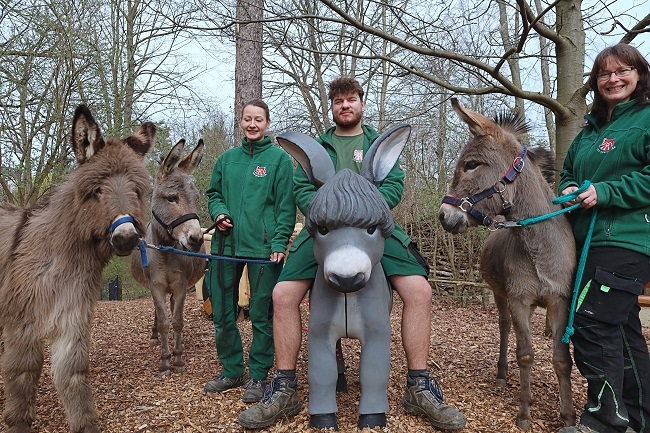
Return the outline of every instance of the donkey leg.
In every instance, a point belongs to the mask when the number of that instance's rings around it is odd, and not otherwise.
[[[154,310],[154,318],[151,330],[150,345],[152,347],[156,347],[154,346],[160,345],[159,335],[158,328],[158,317],[156,312]]]
[[[30,337],[23,332],[9,333],[5,328],[4,337],[4,346],[0,361],[0,368],[3,377],[5,389],[5,399],[3,417],[10,433],[29,433],[31,425],[35,418],[35,404],[37,389],[37,385],[41,375],[44,357],[42,345],[39,340]],[[21,327],[29,335],[31,327]]]
[[[93,399],[92,392],[87,375],[89,370],[89,353],[88,349],[89,341],[90,316],[87,323],[75,323],[69,318],[63,318],[62,323],[69,319],[72,323],[51,343],[51,369],[53,382],[59,394],[63,405],[67,413],[71,431],[75,433],[99,433],[100,431],[97,425],[97,415]]]
[[[173,364],[173,368],[175,372],[180,372],[185,371],[186,366],[182,358],[184,347],[182,335],[183,325],[184,327],[183,312],[187,290],[183,290],[176,295],[172,295],[170,302],[172,309],[172,324],[174,340],[174,348],[173,353],[174,357]]]
[[[554,298],[548,302],[547,312],[548,322],[551,327],[553,342],[553,350],[552,361],[554,370],[558,379],[560,404],[560,415],[566,426],[571,426],[576,424],[576,415],[572,397],[571,382],[572,359],[569,348],[569,344],[564,343],[562,339],[568,321],[567,312],[569,308],[569,300],[565,298]]]
[[[506,297],[495,294],[495,303],[497,307],[498,313],[499,335],[500,339],[499,350],[499,355],[497,365],[497,375],[496,384],[498,388],[506,388],[508,370],[508,362],[507,358],[508,350],[508,342],[511,325],[510,313],[508,310],[508,301]]]
[[[532,402],[531,383],[531,372],[534,359],[534,352],[530,332],[530,323],[532,316],[533,308],[529,303],[511,299],[509,302],[509,307],[516,337],[517,344],[516,349],[517,361],[520,371],[520,390],[519,411],[517,417],[517,424],[522,430],[526,431],[530,430],[531,424],[531,420],[530,407]]]
[[[171,374],[171,362],[170,364],[171,354],[169,346],[169,332],[170,324],[166,308],[166,294],[152,288],[151,292],[155,308],[156,321],[160,338],[161,356],[160,355],[159,376],[166,376]]]

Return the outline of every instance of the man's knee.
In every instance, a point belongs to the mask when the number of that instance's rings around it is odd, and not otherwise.
[[[298,307],[305,295],[311,284],[309,280],[295,280],[293,281],[283,281],[276,284],[273,290],[272,296],[274,307],[275,309],[284,307],[289,308]]]
[[[417,275],[412,275],[410,276],[395,276],[391,277],[391,283],[406,305],[430,305],[432,298],[432,289],[430,284],[423,276]]]

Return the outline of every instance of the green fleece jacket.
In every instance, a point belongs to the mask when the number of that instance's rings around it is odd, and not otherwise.
[[[591,242],[591,247],[610,246],[620,247],[650,255],[650,105],[641,106],[636,99],[616,106],[608,123],[599,124],[592,115],[587,114],[585,127],[576,137],[570,147],[565,159],[558,190],[562,191],[571,185],[580,186],[585,179],[591,181],[597,193],[598,215]],[[578,246],[584,245],[591,216],[591,210],[579,209],[571,212],[570,219]]]
[[[250,143],[244,138],[241,146],[226,151],[217,160],[214,166],[209,188],[206,192],[208,199],[208,209],[213,221],[221,214],[228,214],[233,220],[232,241],[235,251],[231,251],[231,239],[226,238],[224,254],[240,257],[268,259],[272,252],[285,252],[295,224],[295,204],[292,189],[292,181],[293,165],[290,157],[283,149],[273,146],[271,137],[265,137],[262,141]],[[211,252],[217,255],[221,233],[216,229],[211,245]]]
[[[405,174],[397,162],[386,178],[377,188],[382,195],[391,209],[395,207],[401,201],[404,188],[404,180]],[[296,204],[303,214],[306,214],[308,206],[317,188],[309,182],[307,175],[300,165],[295,170],[293,181],[294,183],[294,193],[296,200]],[[326,131],[316,139],[326,150],[332,159],[334,166],[336,166],[337,156],[332,145],[332,136],[336,127],[332,127]],[[365,155],[372,143],[379,135],[377,131],[369,126],[363,125],[362,127],[364,136],[363,149],[354,149],[361,152]],[[395,230],[393,234],[405,247],[409,245],[411,240],[395,222]],[[302,230],[298,237],[294,241],[292,248],[296,248],[309,237],[308,230]]]

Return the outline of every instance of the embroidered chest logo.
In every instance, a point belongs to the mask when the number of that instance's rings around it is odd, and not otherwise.
[[[257,177],[264,177],[268,174],[267,173],[266,167],[263,167],[257,166],[253,174]]]
[[[358,163],[362,162],[363,156],[363,150],[354,150],[353,160]]]
[[[613,138],[611,139],[605,138],[597,150],[601,153],[607,153],[612,150],[615,149],[615,139]]]

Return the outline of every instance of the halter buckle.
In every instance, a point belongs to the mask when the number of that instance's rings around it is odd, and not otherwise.
[[[467,197],[461,199],[459,204],[458,205],[459,208],[463,211],[467,213],[472,208],[472,204]],[[463,207],[463,205],[466,205],[466,208]]]

